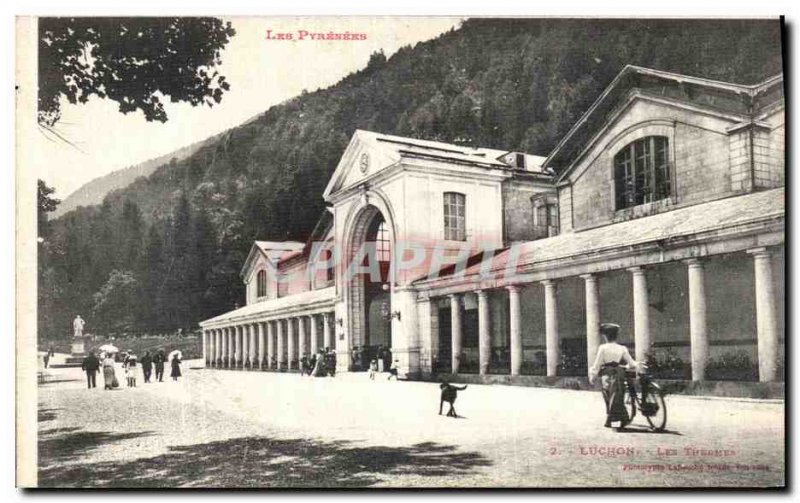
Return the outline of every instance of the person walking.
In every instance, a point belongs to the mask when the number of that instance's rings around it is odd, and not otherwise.
[[[370,380],[374,380],[375,376],[378,371],[378,361],[375,357],[370,361],[369,376]]]
[[[49,365],[50,360],[54,357],[54,350],[52,345],[50,345],[44,358],[44,368],[47,369]]]
[[[166,359],[163,349],[160,349],[156,355],[154,356],[153,361],[155,368],[155,377],[158,382],[163,382],[164,367]]]
[[[394,360],[388,370],[389,375],[386,380],[390,380],[393,376],[397,381],[398,379],[399,367],[399,360]]]
[[[94,355],[94,352],[90,352],[83,360],[81,368],[86,373],[87,379],[87,383],[88,389],[96,388],[96,375],[100,368],[100,362],[98,358]]]
[[[599,331],[607,342],[600,345],[593,365],[589,369],[589,380],[592,385],[597,376],[601,377],[602,394],[605,402],[606,410],[606,416],[605,427],[612,427],[612,423],[619,422],[619,428],[623,429],[630,421],[624,401],[624,397],[626,385],[626,369],[635,369],[642,365],[631,357],[627,348],[617,342],[620,326],[613,323],[601,323]]]
[[[325,366],[328,372],[331,377],[335,377],[336,369],[336,351],[331,349],[325,356]]]
[[[152,372],[153,361],[153,357],[151,356],[149,351],[146,351],[144,355],[141,360],[141,364],[143,373],[144,383],[150,383],[150,379]]]
[[[388,371],[388,366],[386,365],[385,354],[383,345],[379,345],[376,353],[377,363],[377,371],[382,374],[384,371]]]
[[[114,385],[115,377],[115,363],[113,357],[108,352],[102,362],[104,381],[104,389],[107,390],[113,389]]]
[[[137,356],[134,354],[130,354],[124,366],[125,370],[126,378],[128,387],[136,387],[137,383],[137,375],[138,371]]]
[[[315,362],[314,367],[311,374],[315,377],[324,377],[326,374],[326,366],[325,362],[326,358],[326,355],[324,351],[320,349],[315,357]]]
[[[177,352],[173,357],[171,361],[171,376],[175,382],[181,375],[180,364],[181,362],[179,358]]]

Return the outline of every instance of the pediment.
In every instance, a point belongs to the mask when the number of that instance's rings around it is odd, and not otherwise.
[[[262,250],[255,244],[254,244],[251,249],[240,274],[242,278],[247,283],[256,270],[267,267],[268,259]]]
[[[395,150],[383,147],[378,139],[378,133],[361,130],[356,130],[340,160],[324,192],[323,196],[327,201],[330,196],[350,187],[358,185],[366,179],[395,164],[401,159]]]
[[[561,174],[559,180],[579,178],[585,169],[593,163],[594,159],[610,148],[612,148],[632,132],[639,129],[663,130],[657,134],[672,136],[665,131],[674,129],[676,124],[680,123],[684,126],[718,133],[724,135],[728,127],[739,122],[742,118],[707,108],[692,106],[686,103],[647,95],[635,91],[630,93],[607,117],[607,121],[583,144],[577,149],[571,162]]]

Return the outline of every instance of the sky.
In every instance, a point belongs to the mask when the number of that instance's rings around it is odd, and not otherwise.
[[[147,122],[141,112],[120,114],[116,102],[94,98],[84,105],[62,104],[62,118],[55,129],[73,145],[57,139],[41,130],[30,138],[36,153],[36,172],[47,184],[56,188],[56,196],[63,199],[88,181],[116,170],[160,156],[240,124],[269,108],[306,90],[310,92],[333,85],[348,74],[364,67],[372,53],[382,49],[388,58],[402,46],[433,38],[459,24],[461,19],[450,17],[240,17],[228,18],[237,32],[223,51],[220,72],[232,86],[220,104],[213,107],[168,103],[166,109],[169,119],[166,123]],[[365,33],[368,38],[359,41],[267,40],[267,31],[296,33],[300,31]]]

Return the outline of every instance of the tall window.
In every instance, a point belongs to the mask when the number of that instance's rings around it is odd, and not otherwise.
[[[267,292],[266,283],[266,270],[260,270],[257,274],[257,297],[260,298],[266,296]]]
[[[667,198],[671,195],[671,179],[667,137],[661,136],[649,136],[630,143],[620,150],[614,158],[616,209],[622,209]]]
[[[465,195],[453,192],[446,192],[444,195],[444,239],[451,240],[466,241],[465,216]]]
[[[391,246],[389,234],[385,221],[381,216],[377,216],[372,222],[368,231],[368,241],[373,241],[375,244],[375,258],[380,262],[389,262],[391,259]]]
[[[381,221],[376,233],[375,241],[376,247],[376,255],[379,262],[389,262],[391,257],[391,252],[389,236],[385,221]]]
[[[534,198],[533,202],[534,206],[534,239],[546,238],[554,236],[558,234],[559,224],[558,208],[557,199],[553,196],[544,195]]]
[[[326,282],[330,283],[334,281],[335,269],[335,264],[329,264],[326,268],[325,274]],[[327,248],[322,251],[322,256],[325,263],[329,263],[333,255],[333,251],[331,248]]]

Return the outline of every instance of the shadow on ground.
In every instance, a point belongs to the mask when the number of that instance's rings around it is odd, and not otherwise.
[[[73,461],[92,453],[94,450],[102,448],[111,443],[150,435],[152,432],[134,433],[118,433],[78,431],[74,428],[60,428],[49,431],[53,433],[48,434],[48,430],[39,432],[38,451],[40,467]]]
[[[429,442],[406,447],[357,447],[346,441],[323,441],[307,439],[274,439],[266,437],[246,437],[194,445],[170,447],[170,451],[160,456],[121,462],[94,462],[63,464],[66,460],[77,461],[88,449],[103,448],[114,449],[113,442],[132,437],[107,433],[69,432],[50,439],[40,440],[39,487],[150,487],[157,488],[182,487],[369,487],[389,477],[408,475],[421,479],[440,476],[449,478],[475,473],[476,468],[492,465],[488,459],[476,452],[458,452],[456,447]]]
[[[39,408],[37,416],[37,422],[41,423],[55,420],[57,417],[57,412],[61,409],[45,409]]]
[[[59,378],[54,378],[48,379],[46,381],[38,383],[38,387],[46,387],[50,385],[68,382],[73,382],[84,381],[81,379]]]

